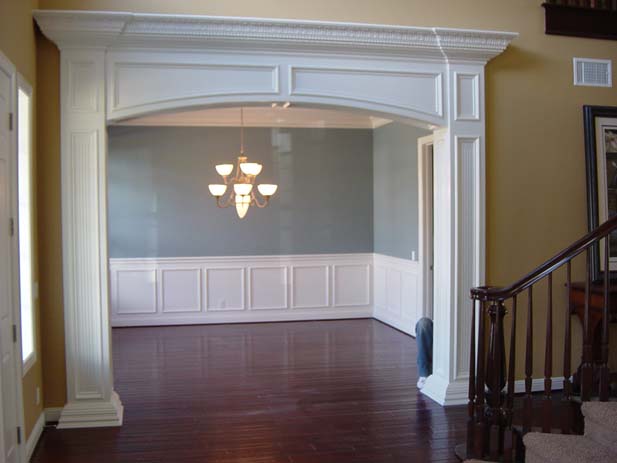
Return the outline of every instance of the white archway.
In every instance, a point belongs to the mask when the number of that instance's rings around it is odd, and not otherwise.
[[[41,29],[61,49],[62,165],[62,205],[65,325],[68,401],[61,414],[60,427],[116,426],[122,423],[122,404],[113,389],[109,324],[106,179],[106,123],[151,112],[191,106],[240,104],[282,101],[356,108],[389,115],[395,118],[421,120],[435,128],[435,223],[434,306],[435,328],[434,373],[423,392],[442,404],[466,403],[470,330],[469,287],[484,283],[485,253],[485,160],[484,67],[486,62],[503,51],[517,34],[498,32],[284,20],[41,10],[33,13]]]

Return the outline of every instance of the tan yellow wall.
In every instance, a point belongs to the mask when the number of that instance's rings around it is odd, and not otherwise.
[[[511,282],[578,237],[586,231],[586,205],[582,115],[582,104],[617,105],[617,92],[613,89],[574,87],[572,83],[572,57],[610,58],[617,63],[617,42],[550,36],[543,34],[544,13],[539,0],[361,0],[177,0],[173,2],[164,0],[40,0],[40,8],[63,9],[119,10],[139,12],[174,13],[288,18],[506,30],[521,33],[510,49],[487,65],[487,251],[488,283],[497,285]],[[58,136],[49,127],[45,141],[57,145],[46,146],[49,156],[40,175],[48,177],[41,185],[40,200],[49,195],[48,210],[40,214],[40,231],[52,229],[41,243],[42,289],[45,311],[44,336],[48,352],[45,365],[46,406],[63,405],[64,391],[61,308],[58,220],[60,215],[59,204]],[[58,110],[54,88],[49,88],[40,107],[40,122],[56,123]],[[45,45],[40,48],[39,66],[47,66],[43,72],[51,79],[56,79],[55,52],[51,46]],[[536,367],[541,371],[542,350],[538,342],[536,350]],[[541,315],[536,317],[536,333],[540,335],[544,329]],[[564,293],[556,283],[556,305],[563,300]],[[555,321],[564,321],[561,307]],[[536,306],[541,307],[542,296]]]
[[[38,6],[38,0],[1,0],[0,5],[0,49],[16,67],[18,71],[33,87],[34,103],[36,109],[37,87],[36,89],[37,77],[35,49],[35,33],[31,10]],[[26,435],[28,436],[42,411],[42,401],[37,406],[36,399],[36,391],[37,387],[41,388],[42,395],[42,363],[39,308],[38,303],[35,309],[37,337],[37,361],[23,378],[23,391]],[[34,260],[34,267],[35,279],[38,278],[38,259],[35,247]],[[34,169],[36,166],[38,157],[36,139],[34,139]],[[35,215],[35,230],[36,228],[36,213]]]

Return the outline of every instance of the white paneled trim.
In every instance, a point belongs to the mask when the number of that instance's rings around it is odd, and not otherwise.
[[[309,308],[325,308],[330,306],[330,266],[325,264],[323,265],[302,265],[292,266],[291,271],[291,285],[293,298],[291,302],[292,308],[296,309]]]
[[[114,91],[109,92],[108,99],[109,110],[113,112],[150,108],[171,101],[178,102],[199,97],[203,98],[240,96],[245,98],[255,95],[277,95],[279,91],[279,66],[273,65],[240,64],[183,62],[172,63],[160,62],[128,62],[116,61],[108,70],[108,82]],[[183,83],[180,85],[169,85],[170,82]],[[144,74],[149,77],[144,80]]]
[[[202,309],[202,285],[201,268],[186,266],[187,267],[161,269],[161,282],[160,286],[161,296],[160,295],[162,313],[176,312],[200,312]]]
[[[476,121],[480,120],[480,74],[462,73],[455,72],[455,96],[454,100],[455,108],[455,119],[458,121]]]
[[[442,73],[438,72],[429,73],[400,71],[390,71],[361,69],[297,66],[290,66],[289,82],[290,88],[290,95],[297,96],[330,97],[345,100],[353,100],[366,103],[379,103],[385,108],[391,108],[406,111],[413,110],[421,115],[441,117],[443,113],[442,94],[443,96]],[[381,83],[376,89],[375,82]]]
[[[242,267],[231,267],[227,268],[208,268],[204,270],[205,278],[205,289],[207,297],[206,311],[219,311],[242,310],[246,310],[245,297],[245,275],[246,269]]]
[[[35,448],[40,438],[43,431],[46,420],[45,417],[45,413],[41,413],[34,426],[30,433],[26,442],[26,462],[29,462],[31,458]]]
[[[372,277],[373,253],[360,254],[339,254],[260,256],[246,256],[110,259],[112,306],[112,326],[131,326],[270,321],[369,317],[373,315],[372,296]]]
[[[332,279],[333,297],[333,306],[338,307],[348,307],[367,306],[371,305],[372,293],[371,283],[372,279],[371,271],[372,261],[368,263],[339,263],[332,265],[333,273]]]
[[[249,310],[285,310],[289,308],[288,300],[289,300],[288,294],[289,290],[288,286],[288,268],[286,264],[285,266],[273,266],[249,267]]]
[[[415,336],[415,325],[418,319],[422,317],[422,297],[421,270],[419,262],[378,254],[374,254],[374,292],[375,296],[374,313],[375,318],[396,328],[408,334]]]

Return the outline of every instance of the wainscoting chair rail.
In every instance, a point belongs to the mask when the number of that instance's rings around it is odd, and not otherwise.
[[[611,373],[608,365],[609,323],[617,321],[617,285],[611,281],[611,234],[617,230],[616,216],[572,244],[513,284],[503,287],[479,287],[470,289],[472,302],[468,408],[468,424],[465,457],[487,457],[493,460],[520,461],[525,457],[521,438],[532,429],[544,432],[582,433],[582,423],[580,419],[580,403],[592,400],[609,401]],[[574,368],[572,362],[572,315],[577,315],[582,325],[582,358],[579,366]],[[573,269],[581,268],[572,262],[579,257],[584,258],[585,280],[580,282],[572,282]],[[517,361],[524,372],[525,393],[516,395]],[[543,358],[543,391],[537,395],[532,385],[538,381],[538,362]],[[555,288],[566,287],[567,299],[564,304]],[[524,342],[517,345],[517,328],[524,330]],[[534,344],[544,344],[544,352],[534,356]],[[554,330],[555,318],[563,323],[563,330]],[[544,333],[533,333],[544,322]],[[504,322],[509,314],[509,337]],[[553,346],[563,345],[563,355]],[[563,390],[554,397],[553,390],[558,388]],[[553,365],[555,359],[562,361],[558,367]],[[563,382],[553,380],[563,374]],[[601,275],[595,281],[591,275]],[[563,372],[553,374],[557,368]]]

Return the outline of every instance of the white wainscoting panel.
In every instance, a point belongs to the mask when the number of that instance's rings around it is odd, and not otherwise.
[[[334,303],[334,307],[345,307],[367,305],[371,304],[371,264],[338,264],[333,266],[334,274],[333,273]]]
[[[249,301],[249,308],[253,310],[276,310],[288,308],[288,291],[287,266],[280,267],[255,267],[249,268],[249,292],[250,296]]]
[[[125,314],[156,313],[157,309],[157,297],[156,272],[153,270],[137,270],[119,270],[114,274],[115,284],[111,283],[114,290],[112,294],[112,302],[117,309],[118,314]]]
[[[404,332],[415,336],[415,325],[418,319],[422,317],[421,296],[421,274],[419,262],[404,259],[396,258],[380,254],[374,254],[374,292],[375,296],[374,317],[379,320],[392,326]]]
[[[372,275],[373,253],[362,254],[338,254],[238,257],[234,256],[210,257],[110,259],[112,306],[112,326],[133,326],[271,321],[373,317],[372,294]]]
[[[165,269],[161,270],[161,290],[162,312],[198,312],[202,311],[201,268],[180,268],[178,269]]]
[[[245,310],[245,268],[209,268],[206,272],[207,311],[228,310]]]
[[[301,308],[324,308],[329,306],[330,302],[329,265],[297,266],[292,267],[292,293],[293,297],[292,304],[292,308],[300,309]]]

